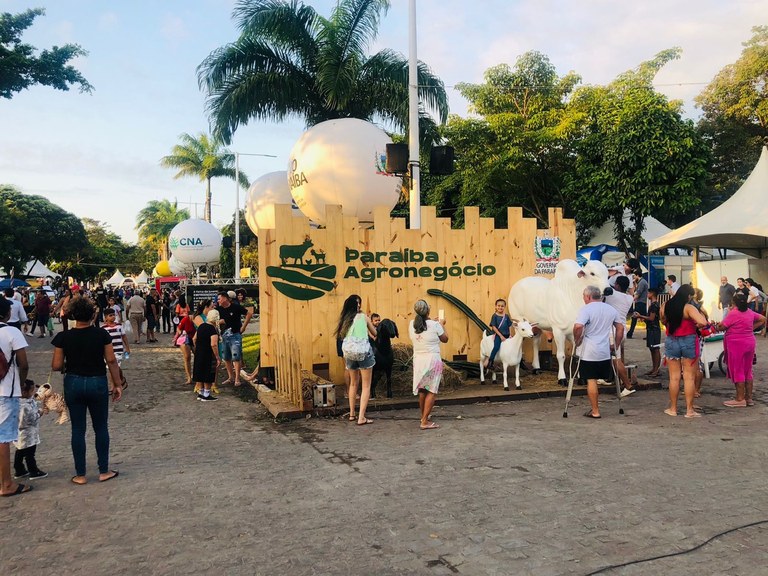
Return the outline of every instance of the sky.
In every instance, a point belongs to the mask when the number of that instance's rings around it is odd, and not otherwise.
[[[41,195],[77,216],[97,219],[128,242],[136,242],[135,217],[150,200],[175,199],[192,214],[202,218],[205,185],[193,178],[174,179],[175,171],[160,166],[160,159],[170,153],[180,134],[209,132],[204,95],[197,85],[196,68],[210,52],[237,39],[237,29],[231,15],[235,0],[0,0],[0,12],[18,13],[36,6],[47,10],[22,37],[39,49],[67,43],[77,43],[90,53],[74,64],[94,87],[93,94],[80,94],[76,88],[66,92],[37,86],[0,101],[0,183],[14,185],[26,193]],[[534,49],[548,56],[560,75],[574,70],[586,85],[604,84],[663,50],[677,45],[683,49],[682,58],[667,65],[656,78],[657,88],[671,98],[684,100],[686,117],[698,117],[693,101],[722,67],[737,60],[753,26],[768,24],[768,0],[647,0],[640,2],[605,0],[417,0],[418,55],[446,84],[452,114],[468,116],[467,103],[452,86],[460,82],[482,83],[484,70],[501,63],[513,65],[519,55]],[[302,118],[283,123],[253,121],[237,130],[229,150],[243,154],[271,154],[277,157],[240,156],[240,168],[253,181],[265,173],[286,169],[291,148],[306,128]],[[408,54],[408,0],[393,0],[370,54],[387,47]],[[219,227],[231,221],[236,204],[235,182],[225,179],[212,180],[212,221]],[[322,14],[329,15],[337,0],[304,0]],[[245,191],[240,193],[241,208],[245,203]]]

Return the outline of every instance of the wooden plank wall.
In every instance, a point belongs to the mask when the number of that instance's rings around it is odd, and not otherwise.
[[[437,288],[455,295],[486,321],[491,318],[496,298],[507,298],[510,287],[519,279],[534,274],[535,262],[534,244],[537,236],[558,236],[561,241],[561,258],[575,258],[576,248],[575,222],[571,219],[564,219],[561,208],[549,208],[549,230],[537,230],[535,219],[523,217],[521,207],[508,208],[508,228],[495,229],[493,219],[480,217],[478,207],[465,207],[464,229],[452,229],[448,218],[437,218],[434,206],[422,207],[422,227],[418,230],[407,230],[405,218],[391,218],[385,206],[374,210],[374,228],[362,229],[355,218],[342,215],[340,206],[327,206],[327,225],[321,229],[311,229],[307,218],[292,216],[290,205],[277,205],[275,209],[275,229],[259,231],[259,260],[262,366],[276,366],[275,340],[282,335],[291,335],[296,339],[301,355],[301,366],[310,371],[315,364],[328,364],[332,382],[343,383],[343,360],[337,357],[334,332],[344,300],[353,293],[361,296],[364,310],[394,320],[399,328],[401,341],[408,343],[407,326],[413,314],[412,305],[420,297],[429,301],[434,317],[444,308],[450,340],[443,348],[443,357],[465,356],[472,361],[479,359],[480,331],[461,313],[444,299],[426,295],[427,288]],[[336,266],[335,288],[321,297],[309,301],[293,300],[275,289],[266,267],[280,266],[279,246],[300,244],[308,237],[313,241],[313,250],[325,253],[325,262]],[[359,272],[365,268],[420,266],[437,267],[474,266],[494,266],[496,274],[452,277],[439,281],[432,277],[393,278],[385,274],[370,283],[361,278],[343,278],[351,265]],[[424,253],[437,252],[438,263],[393,263],[386,257],[379,263],[346,262],[347,248],[359,251],[384,252],[412,250]]]

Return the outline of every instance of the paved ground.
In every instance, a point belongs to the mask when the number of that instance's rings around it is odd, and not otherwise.
[[[760,339],[756,408],[724,409],[731,388],[721,376],[706,382],[700,404],[706,416],[695,421],[663,415],[667,391],[639,392],[624,402],[626,414],[620,417],[616,400],[604,397],[602,421],[584,419],[587,398],[576,398],[566,420],[561,398],[436,408],[440,430],[420,432],[415,411],[371,413],[376,423],[362,427],[331,418],[275,424],[259,405],[242,402],[225,388],[219,403],[199,403],[182,383],[180,352],[165,345],[139,346],[125,366],[131,387],[111,415],[113,467],[120,469],[120,478],[102,485],[95,481],[95,455],[89,437],[89,485],[73,486],[67,426],[57,426],[49,415],[42,424],[39,463],[51,476],[35,482],[35,492],[0,501],[3,537],[0,543],[0,564],[7,574],[214,574],[272,575],[359,574],[480,575],[487,574],[764,575],[768,564],[768,453],[766,369],[768,340]],[[50,363],[50,341],[31,339],[32,377],[44,382]],[[627,355],[648,366],[642,340],[630,341]],[[727,533],[688,553],[719,533],[755,522],[764,523]],[[621,569],[599,569],[625,564]]]

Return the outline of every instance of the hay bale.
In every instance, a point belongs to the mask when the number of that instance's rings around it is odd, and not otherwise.
[[[411,345],[407,344],[398,343],[393,345],[394,360],[393,364],[392,381],[393,396],[398,397],[413,396],[413,370],[412,366],[413,356],[413,349]],[[446,392],[455,390],[464,385],[464,375],[446,365],[444,368],[443,376],[440,387],[440,391]],[[377,390],[381,390],[383,383],[382,379],[377,386]]]

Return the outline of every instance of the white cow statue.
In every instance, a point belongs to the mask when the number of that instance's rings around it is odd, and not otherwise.
[[[508,309],[511,317],[525,318],[533,325],[545,330],[551,330],[556,344],[558,364],[558,383],[563,386],[567,385],[565,370],[565,343],[567,338],[573,345],[573,327],[579,311],[584,306],[583,291],[587,286],[597,286],[602,292],[608,285],[608,274],[606,266],[600,261],[589,261],[581,268],[575,260],[565,259],[558,263],[554,277],[550,279],[537,276],[523,278],[512,286],[508,299]],[[540,370],[539,355],[539,334],[533,339],[533,368],[535,374]]]
[[[522,347],[523,339],[534,337],[533,327],[526,319],[519,321],[513,320],[513,326],[515,330],[515,334],[501,343],[494,363],[501,363],[503,367],[503,384],[504,390],[509,390],[507,370],[509,366],[515,366],[515,386],[517,390],[521,390],[519,375],[520,365],[522,358]],[[483,364],[486,359],[490,357],[494,345],[495,333],[484,335],[481,341],[480,374],[481,383],[485,381]],[[492,373],[492,381],[496,383],[496,373],[493,366],[488,366]]]

